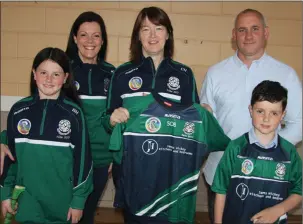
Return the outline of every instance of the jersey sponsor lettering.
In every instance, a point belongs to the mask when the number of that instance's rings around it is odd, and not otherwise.
[[[144,153],[148,155],[152,155],[156,153],[158,150],[158,143],[153,139],[148,139],[144,141],[142,145],[142,149]]]
[[[181,118],[179,115],[173,114],[165,114],[164,117],[174,118],[178,119],[182,119]]]
[[[28,110],[29,108],[30,107],[25,107],[23,108],[22,108],[19,110],[15,112],[14,111],[14,115],[15,115],[24,111]]]

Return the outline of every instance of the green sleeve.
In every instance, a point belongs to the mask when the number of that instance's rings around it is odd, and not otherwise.
[[[230,141],[229,137],[225,135],[223,130],[216,119],[210,112],[203,108],[204,112],[205,115],[203,120],[202,118],[202,123],[203,121],[205,126],[206,132],[206,140],[210,151],[224,151],[229,143]]]
[[[109,114],[107,114],[103,116],[102,120],[102,124],[105,129],[108,133],[112,133],[112,132],[114,128],[115,127],[111,126],[110,121],[110,117],[111,115]]]
[[[211,189],[215,192],[221,194],[226,194],[227,191],[230,183],[231,175],[232,177],[233,165],[235,164],[236,156],[236,151],[237,151],[233,143],[234,142],[230,142],[219,163],[218,167],[217,167],[215,175]]]
[[[3,187],[2,185],[0,189],[1,195],[1,201],[11,198],[12,194],[12,192],[16,184],[17,166],[18,166],[17,163],[12,163],[9,167],[7,173],[7,174],[4,180]],[[4,162],[8,162],[7,160]]]
[[[110,140],[109,146],[109,150],[114,151],[113,154],[113,159],[115,163],[120,164],[121,164],[121,162],[123,154],[123,132],[122,134],[124,124],[120,124],[120,123],[116,125],[112,133]]]
[[[7,131],[5,130],[4,129],[1,133],[1,143],[5,143],[9,148],[16,159],[16,161],[14,162],[10,160],[8,156],[5,157],[4,164],[3,173],[0,179],[1,192],[0,196],[1,200],[5,200],[11,198],[12,194],[12,192],[16,184],[17,168],[18,167],[17,162],[18,162],[16,156],[15,149],[14,136],[15,138],[14,131],[11,127],[13,122],[12,110],[11,110],[8,115],[7,122]]]
[[[295,148],[294,150],[294,155],[292,161],[291,169],[291,173],[290,184],[291,182],[290,194],[295,194],[302,195],[302,162],[301,158]]]
[[[0,139],[1,143],[2,144],[8,145],[6,144],[8,144],[7,137],[7,131],[5,130],[3,130],[0,135],[1,135],[1,141]]]
[[[86,123],[83,112],[80,108],[76,108],[80,111],[79,112],[77,119],[73,122],[72,127],[73,130],[71,136],[71,141],[74,146],[73,153],[73,184],[74,186],[72,191],[73,195],[72,200],[69,206],[74,209],[80,209],[80,210],[84,209],[86,199],[93,190],[93,165],[91,153],[89,145],[88,129],[87,128]]]

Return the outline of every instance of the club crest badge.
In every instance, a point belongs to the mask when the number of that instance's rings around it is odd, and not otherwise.
[[[57,131],[60,135],[64,135],[64,136],[69,134],[71,131],[71,125],[70,121],[66,120],[61,120],[58,125]]]
[[[74,85],[75,85],[77,92],[80,88],[80,86],[79,82],[75,81],[74,80]]]
[[[170,77],[167,84],[168,88],[172,90],[178,90],[180,87],[180,83],[178,78],[174,77]]]
[[[190,135],[194,133],[195,129],[195,124],[191,122],[186,122],[184,126],[183,131],[185,134]]]
[[[286,168],[285,164],[281,163],[278,163],[276,167],[276,172],[275,170],[276,175],[282,178],[282,176],[283,178],[286,172]]]
[[[131,90],[135,91],[141,88],[143,83],[142,79],[139,77],[135,77],[131,78],[129,82],[129,86]]]
[[[161,122],[158,118],[154,117],[149,118],[147,121],[146,119],[145,126],[147,131],[153,133],[158,132],[161,127]]]
[[[247,175],[248,175],[253,171],[254,167],[254,165],[252,161],[248,159],[247,159],[243,161],[242,164],[242,170],[241,168],[242,173],[246,174]]]
[[[22,119],[18,122],[17,127],[17,128],[19,132],[20,133],[24,135],[28,135],[31,128],[31,122],[27,119]]]

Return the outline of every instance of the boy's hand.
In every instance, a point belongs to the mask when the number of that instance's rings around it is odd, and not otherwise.
[[[255,215],[251,218],[251,221],[253,221],[253,223],[267,223],[265,224],[273,223],[280,217],[280,213],[277,209],[273,207],[269,207],[269,208],[263,210]]]
[[[69,209],[67,217],[67,221],[69,221],[71,218],[71,223],[78,223],[82,217],[83,213],[83,210],[76,209],[70,208]]]
[[[13,211],[13,209],[11,207],[11,199],[7,199],[7,200],[2,201],[1,208],[3,217],[5,217],[7,213],[10,213],[14,215],[16,212],[17,211]]]

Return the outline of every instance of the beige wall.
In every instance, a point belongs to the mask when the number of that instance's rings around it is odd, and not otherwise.
[[[302,2],[220,2],[1,2],[1,96],[25,96],[29,94],[29,78],[30,68],[33,58],[40,49],[47,46],[54,46],[65,49],[69,30],[76,17],[83,11],[92,10],[101,14],[105,21],[109,37],[108,61],[116,66],[128,60],[129,41],[134,21],[138,12],[142,7],[154,5],[161,7],[168,13],[173,23],[175,38],[175,59],[186,64],[192,68],[196,77],[198,89],[199,91],[205,74],[208,67],[233,54],[231,39],[231,32],[235,15],[240,11],[248,7],[257,9],[265,14],[271,33],[268,45],[268,53],[293,67],[302,80]],[[206,195],[202,180],[197,203],[199,210],[206,210]],[[103,198],[102,205],[111,206],[113,197],[113,186],[111,181]],[[2,113],[1,120],[5,121],[6,113]]]

